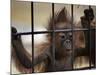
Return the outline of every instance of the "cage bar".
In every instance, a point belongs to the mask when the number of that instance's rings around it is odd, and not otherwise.
[[[33,5],[34,5],[32,1],[31,3],[31,31],[33,34],[34,28],[34,9]],[[31,34],[32,36],[32,65],[34,65],[34,36],[35,35]],[[32,68],[32,73],[34,73],[34,66]]]

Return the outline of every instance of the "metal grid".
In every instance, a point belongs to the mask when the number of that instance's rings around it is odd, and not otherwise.
[[[89,34],[88,38],[89,42],[89,46],[88,44],[89,47],[88,48],[90,53],[89,56],[90,54],[89,58],[90,56],[89,61],[89,67],[82,68],[76,69],[72,68],[74,69],[71,70],[81,70],[94,68],[96,66],[92,67],[91,64],[91,40],[90,42],[91,38],[90,35],[92,30],[93,31],[95,32],[95,28],[91,28],[89,25],[89,28],[73,28],[73,11],[74,13],[73,8],[74,7],[72,3],[71,8],[71,22],[72,28],[70,29],[56,30],[55,30],[53,26],[53,30],[43,31],[34,31],[34,4],[35,3],[31,2],[31,32],[27,32],[19,33],[15,34],[18,36],[23,35],[32,35],[32,59],[33,61],[34,59],[34,35],[37,34],[41,34],[50,33],[52,38],[52,48],[51,46],[52,52],[52,57],[53,57],[52,61],[53,59],[52,64],[53,71],[55,71],[55,33],[60,32],[72,32],[72,39],[73,37],[73,32],[78,31],[87,31]],[[73,38],[72,41],[72,66],[73,68],[74,55]],[[54,3],[52,3],[52,15],[54,19]],[[34,73],[34,66],[33,68],[32,71],[33,69],[32,73]],[[32,61],[32,65],[33,64],[35,63]],[[88,7],[91,8],[91,6]],[[55,24],[54,21],[53,24]],[[65,71],[70,71],[68,70],[67,70]]]

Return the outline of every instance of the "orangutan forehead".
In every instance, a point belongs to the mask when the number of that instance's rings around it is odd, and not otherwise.
[[[66,29],[71,28],[71,24],[70,23],[62,22],[63,23],[58,23],[55,25],[55,29]]]

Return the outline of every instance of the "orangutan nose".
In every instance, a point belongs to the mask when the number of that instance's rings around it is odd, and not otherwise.
[[[65,40],[64,45],[65,48],[67,49],[71,49],[72,46],[71,41],[72,40]]]

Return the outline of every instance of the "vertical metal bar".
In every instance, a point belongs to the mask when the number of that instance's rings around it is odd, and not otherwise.
[[[34,11],[33,2],[31,2],[31,31],[33,34],[34,28]],[[32,65],[34,65],[34,39],[34,35],[32,34]],[[32,68],[32,73],[34,73],[34,66]]]
[[[90,19],[89,20],[89,66],[91,70],[91,30]],[[89,6],[89,9],[91,9],[91,6]]]
[[[73,23],[73,3],[71,6],[71,22],[72,34],[72,44],[71,42],[72,46],[72,62],[71,60],[72,67],[72,71],[74,68],[73,64],[74,60],[74,51],[73,42],[74,44],[73,37],[74,37],[73,34],[74,34],[73,31],[73,26],[74,28]]]
[[[55,28],[54,25],[55,27],[54,22],[54,3],[52,3],[52,12],[53,22],[53,26],[52,39],[52,53],[53,57],[52,55],[53,59],[52,62],[53,64],[52,63],[53,69],[54,72],[55,70],[55,31],[54,33]]]

